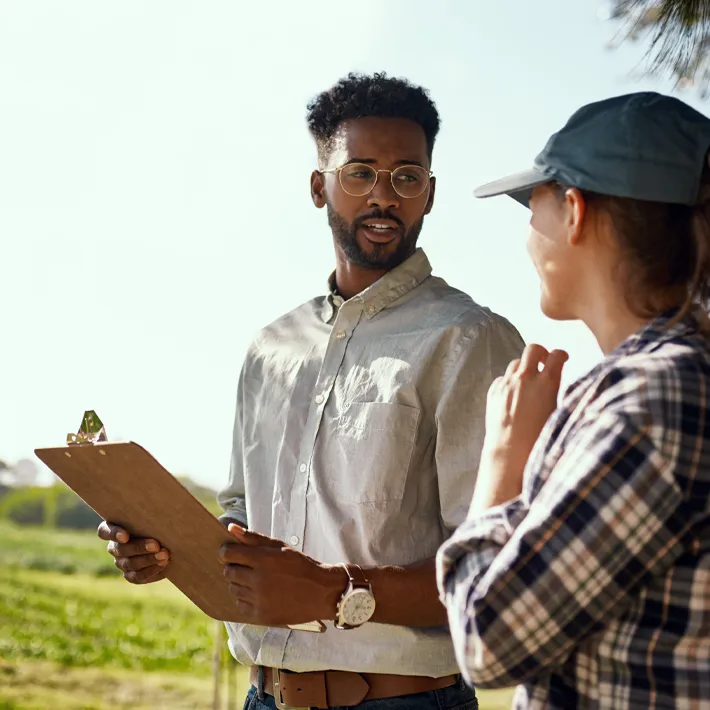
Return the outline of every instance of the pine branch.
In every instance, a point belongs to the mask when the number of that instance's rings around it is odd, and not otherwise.
[[[705,90],[710,79],[710,0],[617,0],[612,7],[611,18],[624,23],[628,37],[635,39],[642,33],[650,33],[651,39],[647,55],[649,59],[649,74],[669,74],[684,84],[699,82]]]

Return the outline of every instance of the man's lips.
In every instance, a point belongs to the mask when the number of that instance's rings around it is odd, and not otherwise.
[[[402,233],[400,226],[395,220],[375,218],[363,221],[360,226],[368,240],[377,243],[387,243],[393,240]]]

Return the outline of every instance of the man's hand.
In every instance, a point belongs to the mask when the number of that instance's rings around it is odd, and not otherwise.
[[[152,539],[137,538],[131,539],[128,533],[122,528],[105,521],[100,524],[97,532],[100,539],[108,541],[107,551],[115,558],[115,566],[122,571],[125,579],[129,582],[135,584],[143,584],[155,582],[165,577],[164,571],[169,561],[169,552],[161,547],[160,543]]]
[[[338,602],[348,583],[346,571],[340,567],[324,565],[289,547],[281,541],[249,531],[232,523],[228,529],[235,538],[235,544],[224,545],[220,550],[219,556],[224,565],[224,575],[234,598],[240,620],[244,623],[256,625],[278,627],[326,619],[334,619]]]
[[[561,380],[562,369],[569,356],[562,350],[547,351],[543,346],[531,344],[526,347],[521,358],[510,363],[505,374],[494,381],[488,392],[486,415],[486,431],[478,477],[471,510],[478,512],[512,499],[521,493],[524,469],[533,447],[547,420],[557,406],[557,398]]]

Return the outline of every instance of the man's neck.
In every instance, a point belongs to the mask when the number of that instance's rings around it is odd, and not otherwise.
[[[336,263],[335,276],[335,282],[338,294],[345,300],[349,299],[365,290],[375,283],[386,274],[388,270],[370,270],[355,266],[349,262],[338,259]]]

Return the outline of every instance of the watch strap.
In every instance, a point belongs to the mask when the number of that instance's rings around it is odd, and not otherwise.
[[[341,565],[344,568],[348,575],[350,583],[354,588],[370,588],[370,584],[360,565],[346,563]]]

